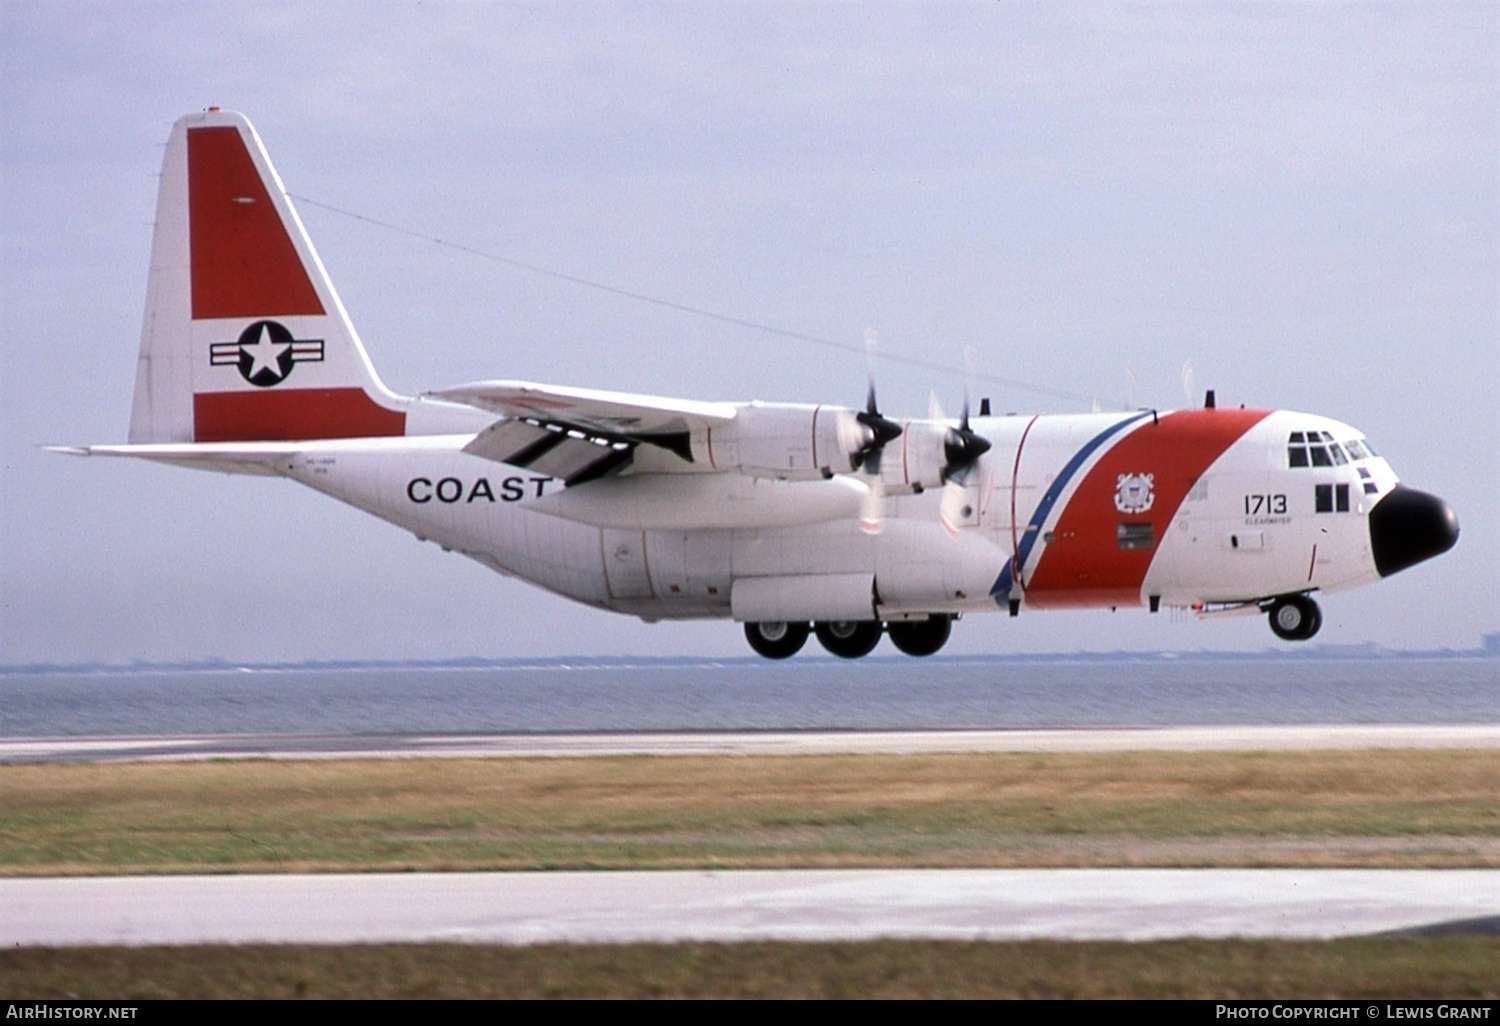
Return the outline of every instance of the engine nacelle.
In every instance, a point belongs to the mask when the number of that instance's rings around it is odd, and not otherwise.
[[[944,483],[948,459],[946,447],[950,430],[944,423],[936,421],[915,421],[904,423],[902,436],[884,450],[880,463],[881,483],[887,492],[918,491],[939,487]]]
[[[691,436],[692,459],[717,470],[736,470],[753,476],[792,480],[818,479],[856,470],[862,449],[874,440],[874,432],[859,421],[857,412],[846,408],[822,405],[753,403],[738,407],[733,421],[727,425],[694,431]]]

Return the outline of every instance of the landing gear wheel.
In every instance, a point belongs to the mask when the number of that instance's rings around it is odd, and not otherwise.
[[[855,659],[865,656],[875,648],[881,638],[882,626],[879,621],[833,621],[815,623],[815,630],[819,641],[827,651],[836,656],[847,659]]]
[[[897,649],[907,655],[919,657],[932,655],[940,650],[950,637],[952,618],[946,615],[933,615],[926,620],[914,621],[895,621],[888,623],[886,630],[892,642]]]
[[[768,659],[785,659],[794,655],[802,649],[810,633],[810,626],[804,622],[747,622],[744,627],[747,641],[756,653]]]
[[[1316,603],[1307,595],[1295,595],[1276,600],[1269,609],[1269,622],[1272,630],[1279,638],[1289,641],[1299,641],[1311,639],[1321,627],[1321,613]]]

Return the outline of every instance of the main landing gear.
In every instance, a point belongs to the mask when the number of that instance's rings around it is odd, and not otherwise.
[[[1322,620],[1319,606],[1306,593],[1281,597],[1274,600],[1267,606],[1269,622],[1272,630],[1279,638],[1289,641],[1301,641],[1311,639],[1320,629]]]
[[[807,623],[766,621],[745,623],[745,633],[749,644],[756,653],[768,659],[786,659],[796,654],[804,645],[811,630]]]
[[[882,624],[878,621],[830,621],[816,623],[814,629],[819,641],[828,652],[841,658],[856,659],[868,654],[878,645],[882,632]]]
[[[936,613],[925,620],[897,621],[886,624],[879,621],[830,621],[817,623],[770,621],[745,623],[746,640],[757,654],[770,659],[786,659],[801,651],[811,633],[815,633],[821,645],[830,653],[841,658],[856,659],[865,656],[875,649],[883,633],[889,634],[891,641],[899,651],[912,656],[925,656],[937,653],[949,639],[953,616]]]

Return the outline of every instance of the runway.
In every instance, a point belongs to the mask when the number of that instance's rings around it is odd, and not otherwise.
[[[0,879],[0,945],[12,946],[157,945],[280,943],[448,942],[517,944],[780,940],[807,941],[924,938],[964,940],[1150,940],[1185,937],[1322,939],[1467,924],[1467,930],[1494,933],[1500,924],[1500,871],[1482,870],[1077,870],[792,871],[443,874]]]
[[[148,761],[242,758],[565,757],[630,754],[689,755],[913,754],[947,752],[1049,752],[1366,749],[1375,748],[1500,748],[1500,724],[1476,725],[1308,725],[890,731],[823,731],[477,734],[229,734],[220,735],[0,738],[0,763],[144,760]]]
[[[863,940],[885,937],[978,940],[1149,940],[1188,937],[1321,939],[1394,931],[1464,928],[1492,934],[1500,929],[1500,870],[1055,869],[1051,870],[883,870],[683,872],[374,874],[0,879],[0,945],[21,946],[434,942],[525,944],[654,941]],[[1500,748],[1500,726],[1283,726],[931,731],[428,735],[212,735],[184,737],[0,738],[0,763],[248,758],[578,757],[609,754],[762,754],[1407,748]]]

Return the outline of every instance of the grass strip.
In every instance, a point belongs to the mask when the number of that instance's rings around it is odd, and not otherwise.
[[[455,945],[282,946],[38,949],[0,951],[0,991],[13,999],[314,998],[951,998],[1438,999],[1496,999],[1500,992],[1500,937],[1457,936],[1434,938],[1366,938],[1315,942],[1186,940],[1145,943],[1065,942],[983,943],[904,941],[806,944],[774,943],[508,947]]]
[[[745,756],[255,761],[0,766],[0,875],[267,872],[722,868],[1190,866],[1500,867],[1500,751],[1377,750],[1373,751]]]

